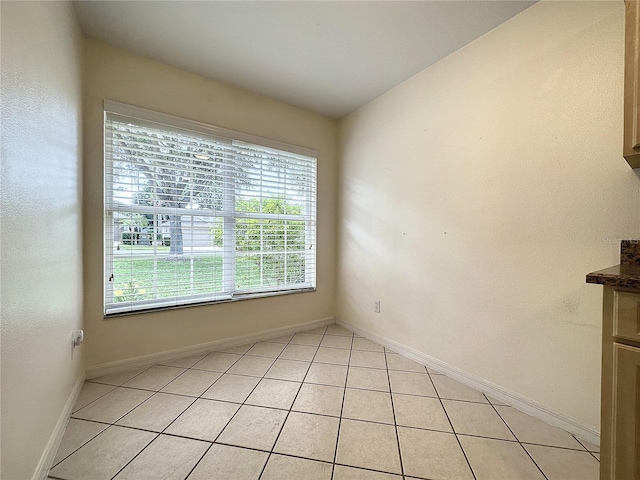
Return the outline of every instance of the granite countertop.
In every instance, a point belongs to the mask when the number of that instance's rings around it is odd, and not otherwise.
[[[614,266],[587,274],[585,282],[589,283],[633,289],[640,289],[640,241],[636,240],[623,240],[621,243],[621,253],[620,258],[622,262],[618,265]]]
[[[586,279],[587,283],[599,284],[604,285],[635,289],[640,289],[640,265],[627,265],[621,264],[587,274]]]

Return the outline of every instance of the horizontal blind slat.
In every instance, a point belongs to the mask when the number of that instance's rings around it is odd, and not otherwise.
[[[106,265],[105,310],[106,314],[171,307],[203,302],[235,299],[315,289],[316,263],[315,251],[316,221],[316,158],[309,156],[208,134],[218,129],[199,125],[197,133],[177,126],[165,127],[163,118],[154,113],[149,121],[106,112],[105,121],[105,231]]]

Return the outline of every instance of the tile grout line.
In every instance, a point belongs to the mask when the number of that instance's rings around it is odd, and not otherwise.
[[[313,363],[313,360],[316,356],[323,338],[325,334],[324,333],[310,362],[306,372],[291,403],[291,405],[288,411],[277,435],[270,450],[267,458],[258,477],[258,480],[261,478],[274,452],[274,450],[286,423],[289,417],[294,404],[297,398],[311,367]],[[294,333],[288,345],[291,345],[291,340],[296,337]],[[326,333],[326,326],[325,331]]]
[[[106,431],[111,425],[112,424],[108,424],[103,430],[99,432],[74,450],[59,461],[51,466],[48,471],[50,471],[79,450],[91,441]],[[98,423],[102,424],[104,423],[91,421],[93,423]],[[82,421],[86,421],[88,420],[84,420]]]
[[[141,454],[152,443],[161,435],[187,410],[199,399],[210,400],[214,399],[202,398],[202,395],[225,374],[239,361],[246,356],[248,351],[259,342],[253,342],[244,354],[242,354],[208,387],[198,396],[194,398],[193,396],[162,392],[160,390],[165,387],[184,374],[189,370],[195,369],[193,367],[212,354],[219,353],[226,353],[221,351],[211,351],[206,354],[189,367],[178,367],[171,365],[157,364],[151,365],[119,385],[107,384],[102,384],[115,387],[94,400],[76,411],[77,412],[87,407],[96,401],[119,388],[149,392],[153,392],[148,398],[141,402],[119,417],[113,422],[102,422],[95,420],[84,419],[75,417],[70,417],[78,420],[107,425],[107,427],[74,450],[68,455],[51,467],[50,470],[64,461],[97,437],[107,431],[110,427],[114,426],[152,433],[157,435],[131,459],[123,467],[118,470],[112,478],[116,476]],[[117,422],[158,394],[159,393],[178,396],[193,399],[191,403],[179,414],[160,432],[122,425],[118,425]],[[182,373],[172,379],[157,390],[150,390],[128,386],[125,386],[125,384],[145,373],[155,366],[161,366],[184,369]],[[258,382],[237,410],[221,431],[216,438],[217,439],[234,417],[260,382]],[[210,449],[215,441],[215,439],[200,458],[194,467],[198,464]],[[180,437],[199,441],[209,441],[188,437]],[[295,335],[294,333],[288,343],[282,345],[288,346]],[[269,368],[271,368],[275,362],[280,357],[276,357]],[[102,383],[89,380],[86,382],[101,384]],[[207,371],[215,373],[221,373],[209,370],[198,370],[201,371]],[[263,374],[260,380],[265,378]],[[235,402],[225,402],[236,404]],[[171,435],[178,437],[180,435]],[[278,342],[274,344],[282,344]],[[189,474],[193,471],[192,469]]]
[[[142,371],[141,371],[125,381],[118,385],[116,386],[121,386],[125,383],[135,378],[144,373],[148,370],[155,365],[155,364],[142,369]],[[88,379],[87,382],[97,383],[101,383],[99,382],[94,382],[95,379]],[[106,376],[119,375],[117,374],[114,374],[110,375],[103,375]],[[121,373],[129,373],[125,371]],[[99,377],[96,378],[102,378],[103,376]]]
[[[224,374],[220,372],[214,371],[192,369],[187,370],[193,372],[197,372],[215,374],[219,376],[206,386],[202,392],[198,394],[179,393],[174,391],[165,391],[164,389],[171,385],[174,382],[171,382],[163,387],[163,389],[157,393],[162,393],[168,395],[173,395],[189,397],[200,399],[202,395],[212,387]]]
[[[160,393],[168,395],[184,396],[186,398],[191,398],[193,399],[176,417],[159,432],[157,434],[155,438],[150,442],[142,449],[121,468],[112,478],[112,480],[124,470],[130,464],[158,438],[179,418],[201,398],[199,397],[193,398],[194,397],[183,395],[179,395],[168,393],[160,392],[161,389],[164,388],[189,370],[191,369],[186,367],[185,371],[163,386],[150,397],[132,410],[134,410],[154,396]],[[211,444],[196,463],[197,464],[211,448]],[[201,359],[197,363],[205,358],[211,354],[207,354]],[[220,377],[217,378],[212,384],[216,382]],[[193,439],[197,440],[203,441],[199,439]],[[123,418],[122,416],[118,421]]]
[[[187,367],[182,373],[175,377],[165,384],[161,385],[157,390],[141,388],[137,387],[127,386],[125,384],[137,377],[139,375],[128,380],[124,383],[115,387],[115,388],[106,394],[113,392],[115,389],[122,388],[133,390],[148,392],[153,392],[153,394],[149,397],[134,407],[129,411],[125,414],[118,418],[112,425],[116,425],[116,422],[120,420],[124,417],[156,395],[156,394],[161,393],[171,395],[177,395],[186,397],[191,398],[195,397],[188,395],[173,394],[168,392],[161,392],[161,390],[178,378],[184,374],[188,369]],[[144,373],[155,365],[153,365],[147,369],[139,374],[140,375]],[[85,420],[85,419],[74,417],[72,413],[72,417],[81,420]],[[83,409],[87,407],[83,407],[82,409],[78,410],[78,412]],[[181,368],[179,367],[173,367],[176,368]]]
[[[499,412],[496,407],[489,400],[489,403],[493,409],[509,430],[516,439],[518,443],[522,449],[531,460],[538,469],[545,479],[548,480],[548,478],[541,468],[516,435],[506,421]],[[486,394],[483,394],[485,397],[486,399]]]
[[[216,437],[203,454],[193,466],[185,477],[185,479],[189,477],[211,449],[217,439],[235,416],[240,409],[242,405],[241,405],[232,416]],[[206,392],[241,359],[246,355],[246,351],[231,365],[207,388],[200,394],[196,400],[200,399],[207,400],[214,400],[210,399],[202,398],[202,395]],[[211,352],[201,359],[193,364],[190,368],[191,369],[205,358],[215,352]],[[162,431],[165,432],[184,412],[184,411]],[[247,397],[254,391],[258,384],[256,384]],[[255,341],[247,350],[247,352],[255,345]],[[221,354],[225,352],[217,352]]]
[[[72,417],[74,413],[78,412],[84,408],[89,406],[101,398],[110,393],[114,390],[120,386],[113,385],[94,382],[89,382],[91,381],[86,380],[83,385],[83,389],[86,384],[86,383],[90,383],[98,385],[107,385],[113,387],[112,389],[107,392],[106,392],[90,402],[83,406],[77,409],[72,411],[70,417]]]
[[[109,426],[113,426],[150,433],[160,433],[157,431],[144,428],[113,424],[91,420],[82,420],[86,422]],[[461,437],[466,437],[492,440],[514,444],[521,443],[516,440],[512,440],[465,433],[455,433]],[[542,444],[530,443],[522,443],[522,445],[539,446],[559,450],[581,453],[593,453],[583,450],[579,450]],[[213,441],[176,433],[164,432],[163,430],[162,435],[164,435],[202,442],[210,443]],[[452,431],[439,430],[431,428],[426,428],[403,425],[397,426],[407,429],[438,433],[452,434]],[[394,424],[377,421],[356,419],[356,418],[343,417],[344,419],[358,422],[384,426],[392,426]],[[339,417],[324,414],[307,412],[296,410],[291,410],[292,413],[298,413],[313,416],[338,419]],[[220,444],[264,452],[268,452],[268,450],[238,445],[229,444],[222,442],[216,442]],[[256,405],[247,404],[247,406],[253,406],[286,412],[289,410],[278,408],[264,407]],[[314,458],[304,457],[297,455],[278,452],[273,452],[278,454],[287,455],[314,460]],[[379,471],[365,467],[353,467],[356,468],[362,468]],[[224,402],[236,405],[241,405],[233,402]],[[318,460],[316,461],[332,463],[328,461]],[[394,473],[380,470],[382,472],[393,474]],[[385,393],[377,391],[376,393]]]
[[[477,479],[476,475],[471,465],[471,463],[462,445],[451,420],[449,415],[444,406],[444,404],[433,379],[428,371],[427,367],[425,365],[425,369],[433,387],[435,391],[439,402],[451,427],[454,436],[471,472],[474,480],[478,480]]]
[[[161,434],[156,432],[153,433],[157,433],[155,437],[148,443],[132,458],[111,477],[112,480],[132,462],[144,451],[158,438],[159,438]]]
[[[159,432],[153,432],[158,434],[144,447],[121,468],[112,476],[112,480],[139,456],[158,438],[159,438],[166,429],[172,424],[187,410],[198,400],[195,398],[183,409],[181,413],[176,416],[172,421]],[[185,373],[189,369],[185,369],[182,373],[161,387],[152,395],[129,412],[126,414],[130,413],[155,396],[159,394],[161,389],[164,388]],[[119,418],[116,422],[124,418],[124,416]]]
[[[346,367],[347,367],[345,378],[341,407],[338,424],[338,431],[336,439],[336,444],[334,452],[334,456],[331,471],[331,479],[333,479],[335,475],[335,468],[337,460],[338,449],[343,417],[344,407],[344,403],[346,395],[346,390],[348,382],[352,349],[354,341],[354,336],[352,331],[351,342],[351,347],[349,350],[349,354]]]
[[[333,466],[333,462],[329,460],[321,460],[303,456],[292,454],[277,452],[273,452],[274,454],[291,458],[298,459],[307,460]],[[398,474],[382,470],[377,470],[372,468],[350,465],[341,463],[337,463],[334,465],[352,468],[358,470],[362,470],[390,475],[398,476]],[[215,445],[220,445],[256,452],[269,454],[269,451],[251,447],[242,446],[221,442],[216,442]],[[192,439],[189,437],[183,437],[171,434],[166,434],[174,437]],[[416,478],[422,480],[430,480],[423,477],[417,477],[413,476],[410,478]]]
[[[198,397],[193,399],[191,403],[179,414],[162,430],[160,432],[150,431],[148,432],[157,433],[157,435],[143,448],[120,469],[116,473],[112,478],[114,478],[141,454],[152,443],[161,435],[187,410],[201,397]],[[187,368],[184,372],[173,379],[164,385],[160,387],[160,390],[154,391],[156,392],[136,406],[124,415],[117,419],[114,423],[110,424],[110,426],[118,426],[123,427],[125,426],[117,425],[116,423],[137,408],[159,393],[161,389],[165,387],[187,371],[191,368]],[[139,375],[141,375],[156,365],[153,365],[148,368],[139,374],[124,382],[127,383]],[[208,352],[201,360],[196,361],[194,365],[198,363],[213,353],[217,352]],[[229,369],[243,357],[241,355],[227,370]],[[138,390],[144,390],[142,389],[137,389],[134,387],[123,387],[124,383],[120,388],[128,388]],[[131,428],[137,430],[148,431],[143,429],[132,427],[124,427],[127,428]],[[192,398],[194,397],[184,396],[186,398]],[[107,427],[102,433],[111,427]],[[207,450],[203,455],[207,453],[211,446]],[[216,382],[220,377],[211,384]],[[201,456],[197,463],[201,460]],[[199,439],[193,439],[196,440],[201,440]]]
[[[164,433],[161,434],[173,437],[181,438],[213,444],[211,441],[182,435],[162,432]],[[219,442],[218,444],[225,445],[232,447],[267,453],[266,451],[259,449],[223,443]],[[324,463],[332,463],[330,462],[291,454],[279,453],[281,455],[321,462]],[[364,467],[356,467],[352,465],[342,464],[335,463],[338,465],[343,465],[351,468],[355,468],[377,472],[391,474],[391,472],[372,469]],[[115,425],[124,428],[152,433],[158,433],[158,432],[135,427]],[[424,430],[445,433],[450,433],[439,430],[423,429],[416,427],[404,427],[419,430]],[[88,422],[111,426],[111,424],[90,420],[82,420]],[[491,438],[487,437],[464,434],[459,435],[477,438]],[[495,439],[495,440],[513,443],[520,443],[514,440]],[[306,413],[311,415],[328,416],[326,417],[337,418],[331,416],[312,413]],[[561,447],[553,447],[546,445],[540,445],[552,448],[564,449]],[[367,422],[369,423],[383,424],[378,422]],[[412,476],[409,478],[422,478]],[[565,450],[575,451],[577,450],[566,449]],[[202,456],[206,455],[207,451]]]
[[[184,479],[187,480],[213,446],[241,409],[246,403],[246,401],[256,389],[264,377],[264,374],[247,395],[234,414],[230,418],[225,425],[220,431],[207,450],[194,465]],[[208,388],[197,398],[205,400],[217,401],[213,399],[202,398],[202,395],[212,387],[223,375],[227,374],[234,365],[247,355],[247,352],[251,350],[258,342],[254,342],[245,353],[241,355],[239,359],[235,362]],[[278,358],[277,356],[265,373],[265,375]],[[285,346],[282,351],[290,344],[291,339],[293,339],[293,334],[289,342]],[[235,402],[227,402],[231,404]]]
[[[195,463],[184,478],[185,478],[185,480],[190,476],[200,463],[205,456],[209,453],[214,444],[212,441],[202,455]]]
[[[162,389],[165,388],[172,383],[177,380],[188,372],[191,371],[191,367],[176,367],[171,365],[167,365],[157,364],[153,366],[161,366],[175,368],[183,368],[184,370],[181,374],[176,377],[169,382],[158,390],[157,393],[172,393],[170,392],[162,392]],[[195,362],[197,363],[208,356],[207,354],[206,356]],[[189,395],[183,395],[186,396],[191,396]]]
[[[125,425],[112,424],[95,420],[83,420],[85,422],[99,424],[107,427],[113,426],[152,433],[158,433],[158,431],[144,428]],[[292,409],[290,412],[327,418],[340,419],[338,416]],[[423,431],[445,433],[451,434],[453,432],[450,431],[404,425],[397,425],[403,428]],[[485,436],[459,433],[460,436],[478,438],[483,438],[512,443],[520,443],[516,440],[511,440]],[[351,420],[359,422],[368,423],[385,426],[393,426],[393,423],[383,422],[371,420],[365,420],[348,417],[341,417],[347,420]],[[204,440],[201,438],[193,437],[181,434],[162,431],[161,434],[182,438],[206,442],[211,442],[211,440]],[[557,447],[539,444],[526,443],[526,445],[544,446],[550,448],[579,452],[583,452],[583,450],[577,450],[561,447]],[[281,408],[266,407],[250,404],[246,406],[253,406],[286,412],[289,410]],[[236,402],[220,400],[202,399],[206,401],[213,401],[243,406]],[[386,393],[379,391],[371,391],[375,393]],[[251,448],[245,447],[238,445],[239,448]],[[331,387],[341,388],[334,385]],[[366,467],[356,467],[360,469]],[[261,451],[265,450],[255,449]]]
[[[212,373],[222,375],[227,373],[231,375],[254,378],[263,378],[260,376],[225,371],[200,369],[190,368],[189,370]],[[156,390],[127,386],[123,385],[101,384],[102,385],[111,386],[115,388],[123,388],[141,391],[156,392]],[[449,400],[458,402],[480,404],[484,405],[488,402],[482,402],[443,397],[444,400]],[[186,394],[159,390],[158,393],[177,395],[197,398],[197,395]],[[314,361],[315,364],[339,366],[347,366],[347,363],[333,363]],[[389,369],[390,372],[409,373],[414,373],[422,375],[428,374],[409,370],[401,370]],[[402,393],[401,395],[420,397],[437,398],[437,396],[427,395],[422,395],[414,393]],[[354,367],[369,370],[384,371],[384,368],[352,365]],[[277,357],[275,360],[280,360],[303,363],[311,363],[310,361],[304,360],[295,360]],[[292,382],[299,382],[298,380],[294,380],[272,377],[267,377],[265,373],[264,378]],[[362,387],[348,387],[350,388],[369,391],[381,391]],[[337,386],[329,384],[312,382],[306,382],[310,384],[330,386]],[[265,358],[274,359],[274,357],[258,357]],[[311,345],[298,345],[303,346],[314,347]],[[163,389],[172,382],[163,386]],[[248,357],[255,357],[252,354]],[[371,352],[375,354],[380,352]],[[216,379],[214,383],[220,380]],[[103,395],[107,395],[110,391]]]
[[[207,440],[203,440],[198,438],[182,436],[183,435],[165,433],[167,428],[172,424],[190,407],[194,404],[196,400],[200,399],[214,401],[212,400],[239,405],[235,402],[226,401],[204,398],[201,396],[195,398],[191,396],[148,390],[154,392],[149,398],[153,397],[158,393],[164,393],[168,395],[182,396],[189,398],[194,398],[192,402],[162,431],[159,433],[155,431],[148,430],[140,428],[120,425],[112,424],[107,424],[110,426],[118,426],[124,428],[141,431],[145,431],[151,433],[157,433],[156,437],[135,456],[123,467],[115,474],[117,475],[130,463],[139,455],[156,439],[162,434],[163,434],[175,437],[188,439],[198,441],[203,441],[210,444],[209,448],[205,452],[193,468],[189,474],[190,475],[197,465],[202,459],[210,449],[217,440],[224,430],[235,416],[242,406],[246,405],[246,401],[250,396],[253,391],[257,386],[257,384],[247,396],[240,406],[236,412],[227,423],[220,433],[213,442]],[[345,384],[343,388],[343,402],[341,410],[341,414],[339,418],[339,429],[341,423],[342,417],[342,409],[344,405],[344,399],[346,391],[346,383],[348,376],[348,370],[349,372],[351,353],[352,349],[342,349],[349,351],[349,361],[347,365],[347,374],[345,377]],[[216,383],[224,374],[229,373],[228,371],[242,358],[246,356],[252,357],[256,355],[245,354],[241,354],[239,358],[231,365],[227,369],[219,378],[214,381],[212,385]],[[317,345],[314,356],[309,363],[307,370],[307,374],[305,374],[305,378],[312,365],[321,345]],[[292,457],[297,458],[307,459],[313,461],[318,461],[323,462],[322,460],[312,459],[314,458],[301,457],[289,454],[281,454],[283,455]],[[250,375],[242,374],[238,374],[236,375],[244,376],[252,378],[259,378],[261,380],[266,378],[266,372],[262,377],[258,377]],[[333,416],[306,412],[298,412],[305,414],[323,416],[328,417],[337,418]],[[145,400],[124,415],[116,420],[117,421],[127,415],[133,410],[144,403],[149,399]],[[392,472],[381,471],[373,469],[364,468],[365,470],[369,470],[388,474]],[[213,353],[225,353],[223,352],[217,352],[213,351],[215,352],[211,352],[201,359],[199,361],[195,362],[194,366],[201,361],[207,356]],[[253,450],[252,448],[229,444],[229,446],[239,448],[243,448]],[[304,377],[302,382],[295,382],[291,380],[292,383],[300,383],[300,387],[296,395],[296,399],[301,387],[304,382]],[[336,451],[334,454],[334,461],[337,455],[337,444],[340,438],[337,438],[336,443]],[[265,357],[268,358],[272,358],[273,360],[271,367],[279,357]],[[388,423],[376,422],[366,422],[371,423],[385,425],[389,425]],[[368,367],[360,367],[363,368],[375,370],[384,370],[382,369]],[[134,390],[144,390],[138,388],[132,387],[122,387]],[[355,338],[352,333],[351,338],[351,344],[353,344]],[[263,407],[278,410],[286,410],[273,407]],[[351,465],[345,465],[352,468],[362,468],[360,467],[355,467]],[[288,415],[292,410],[292,406],[288,411],[287,409]],[[333,463],[332,472],[335,467],[335,460]],[[268,459],[263,467],[263,471],[266,466]],[[283,425],[278,436],[279,436],[284,426],[284,422]],[[93,421],[91,422],[98,423],[104,423],[97,421]],[[277,441],[277,437],[274,443],[274,448]],[[269,454],[274,453],[272,448]],[[374,392],[378,392],[380,391],[374,390],[370,390]],[[263,451],[265,450],[255,449],[257,451]],[[339,335],[339,337],[345,337],[347,336]],[[288,380],[276,379],[277,380],[287,381]],[[303,346],[313,346],[311,345],[300,345]],[[167,383],[167,384],[171,383],[174,379]],[[164,388],[166,385],[164,385],[160,388]],[[292,404],[296,402],[294,397],[294,401]],[[85,421],[90,421],[92,420],[82,420]],[[227,445],[223,443],[218,443],[220,444]],[[336,335],[329,335],[330,337]],[[297,344],[290,344],[293,345],[299,345]],[[251,347],[246,351],[248,352]],[[327,385],[330,386],[336,386],[334,385]],[[367,389],[360,389],[363,390],[369,390]],[[323,334],[323,338],[326,334]],[[218,371],[213,373],[219,373]],[[325,463],[331,463],[330,461]],[[314,362],[317,363],[322,363],[320,362]],[[317,384],[320,385],[325,385],[323,384]],[[308,383],[314,385],[316,384]],[[256,344],[254,343],[252,346]],[[387,376],[388,378],[388,371]]]
[[[598,452],[593,452],[588,449],[583,443],[583,442],[578,439],[575,435],[572,435],[579,444],[590,454],[599,462],[601,461],[595,456],[595,453],[600,453]]]
[[[325,417],[337,418],[333,415],[307,412],[294,410],[294,405],[304,384],[335,386],[321,383],[313,383],[305,382],[313,364],[322,364],[339,366],[343,364],[315,361],[320,350],[321,344],[325,337],[347,337],[343,335],[333,335],[327,333],[327,326],[318,345],[291,344],[297,333],[308,333],[303,331],[294,333],[288,343],[261,341],[283,346],[282,350],[276,358],[259,355],[248,353],[258,342],[253,342],[244,354],[239,354],[238,358],[222,373],[216,371],[193,368],[211,354],[228,352],[214,351],[208,353],[188,367],[159,364],[152,365],[132,377],[121,385],[103,384],[113,388],[76,411],[76,413],[87,407],[110,393],[119,388],[137,391],[150,392],[150,396],[118,418],[113,423],[79,418],[70,416],[76,420],[103,425],[106,425],[105,429],[93,436],[54,465],[51,469],[59,465],[113,426],[156,434],[140,451],[115,473],[114,478],[130,465],[144,451],[162,435],[209,443],[208,447],[194,465],[187,475],[189,477],[210,451],[213,446],[243,406],[248,405],[247,401],[261,382],[266,379],[295,383],[299,383],[299,386],[289,408],[263,407],[274,410],[287,411],[286,415],[273,444],[269,451],[220,442],[219,445],[226,445],[230,447],[267,453],[267,457],[260,474],[262,476],[271,457],[275,452],[275,447],[292,412]],[[167,429],[183,415],[197,400],[214,401],[238,405],[236,402],[206,398],[202,396],[226,374],[259,379],[258,383],[254,386],[235,412],[213,441],[199,439],[176,434],[166,433]],[[141,428],[115,424],[159,393],[188,398],[192,400],[161,432]],[[304,375],[301,381],[289,379],[267,377],[268,373],[289,345],[315,347],[315,353],[309,362]],[[161,390],[185,374],[187,370],[202,371],[219,374],[217,378],[197,396],[170,392],[162,392]],[[337,463],[337,457],[341,425],[343,417],[348,376],[351,365],[351,358],[354,350],[355,336],[351,333],[351,348],[329,347],[324,348],[338,348],[349,352],[340,414],[333,462],[284,453],[278,453],[278,455],[323,463],[331,465],[331,478],[335,477],[335,469],[336,465],[344,466],[361,470],[391,474],[395,473],[350,465]],[[156,390],[150,390],[124,385],[146,372],[154,366],[161,366],[179,368],[184,371]],[[232,374],[228,371],[238,362],[245,357],[253,357],[268,358],[273,361],[262,376],[258,376],[243,374]],[[458,437],[461,436],[492,439],[492,437],[456,433],[448,413],[444,407],[443,399],[435,386],[431,373],[425,368],[425,372],[429,377],[441,406],[442,407],[474,478],[475,474]],[[540,471],[545,478],[547,478],[541,468],[525,448],[525,444],[519,440],[497,410],[496,406],[487,398],[488,402],[513,435],[516,440],[494,439],[498,441],[505,441],[519,444]],[[389,387],[397,442],[402,474],[406,478],[421,478],[405,475],[399,439],[398,427],[393,399],[393,394]],[[572,435],[582,449],[540,444],[526,443],[551,448],[580,452],[585,451],[591,455],[595,460],[599,462],[598,458],[578,439]],[[391,353],[383,347],[387,377],[390,387],[390,375],[392,371],[389,367],[387,353]],[[488,403],[454,399],[451,401],[482,404]],[[414,427],[405,427],[413,429],[439,432],[443,431]],[[434,398],[424,395],[403,394],[414,397],[423,398]],[[306,360],[292,359],[281,359],[293,362],[307,362]],[[360,368],[371,370],[384,370],[379,368],[365,366]],[[367,421],[367,423],[389,425],[383,422]],[[419,373],[411,370],[397,370],[401,372]],[[371,352],[377,352],[374,350],[365,350],[355,349],[356,351]],[[376,392],[380,391],[359,388],[359,390]],[[86,381],[90,383],[102,384],[91,380]],[[51,477],[62,479],[55,476]]]
[[[107,392],[94,400],[85,405],[79,409],[73,411],[70,417],[73,417],[73,414],[78,412],[83,409],[89,406],[113,391],[118,388],[133,388],[131,387],[124,387],[124,384],[144,373],[148,370],[155,365],[152,365],[120,384],[115,384],[117,385],[107,383],[97,382],[93,379],[85,380],[83,387],[84,389],[84,384],[89,383],[97,384],[102,385],[107,385],[113,387],[109,392]],[[141,390],[140,388],[136,390]]]
[[[264,453],[269,453],[269,451],[256,448],[237,445],[217,441],[203,440],[199,438],[170,433],[162,433],[161,435],[211,444],[210,447],[215,444],[252,451]],[[387,474],[388,475],[398,475],[389,471],[379,470],[371,468],[340,463],[336,463],[336,465],[343,466],[355,469]],[[331,465],[334,462],[327,460],[323,460],[291,454],[278,452],[273,452],[279,455],[300,459],[318,462]],[[158,432],[135,427],[112,425],[127,429],[157,434]],[[414,477],[416,476],[410,478],[424,479],[424,477]],[[88,421],[90,422],[104,424],[100,422]],[[61,480],[66,480],[62,478],[53,476]],[[309,415],[316,415],[318,414],[313,414],[309,413]],[[202,456],[206,455],[206,451]],[[299,413],[306,413],[304,412],[296,412]]]
[[[508,439],[483,435],[466,433],[457,433],[457,435],[478,438],[484,438],[526,445],[544,446],[550,448],[579,452],[597,453],[589,450],[576,438],[581,448],[574,448],[562,446],[531,442],[521,442],[516,439]],[[179,397],[194,399],[201,399],[207,401],[213,401],[237,405],[240,403],[233,401],[172,392],[146,390],[130,387],[116,387],[132,390],[150,392]],[[461,403],[469,403],[479,405],[493,405],[490,403],[456,399],[450,398],[442,398],[442,400]],[[328,414],[292,409],[290,410],[297,413],[305,413],[318,416],[333,418],[338,418],[338,416]],[[97,420],[72,417],[75,420],[109,425],[122,426],[126,426]],[[395,393],[398,395],[418,398],[439,399],[435,396],[405,393]],[[417,427],[408,425],[402,425],[403,428],[414,429],[447,433],[452,432],[430,428]],[[293,383],[299,383],[302,381],[271,377],[265,375],[264,379]],[[347,387],[351,389],[375,393],[380,393],[383,391],[370,389],[359,387]],[[335,385],[322,383],[304,382],[308,385],[312,385],[334,387],[341,388]],[[254,375],[238,374],[233,373],[228,375],[240,376],[253,379],[262,378]],[[373,420],[363,420],[367,422],[382,425],[392,425],[392,423]],[[289,408],[274,407],[264,407],[288,412]],[[155,432],[144,428],[127,426],[129,428],[139,429],[145,431]],[[246,405],[260,407],[260,405],[250,403]],[[209,371],[211,373],[223,375],[221,372]],[[325,365],[348,366],[341,364],[327,364]],[[398,371],[409,373],[420,373],[413,371]],[[359,420],[356,418],[344,417],[351,420]],[[196,438],[181,436],[184,438],[192,438],[196,440],[201,440]],[[506,405],[495,405],[512,408]],[[303,363],[310,363],[303,361],[297,361]],[[367,367],[357,367],[360,368],[369,368]],[[381,369],[371,369],[374,370],[383,370]],[[313,361],[316,364],[320,362]]]
[[[398,426],[395,411],[392,389],[391,387],[390,374],[388,366],[388,361],[386,347],[383,347],[383,353],[386,367],[387,379],[389,386],[389,394],[391,402],[393,418],[394,428],[395,432],[401,472],[403,479],[405,476],[404,466],[399,438]]]
[[[567,450],[565,451],[584,453],[584,452],[589,453],[599,453],[597,452],[589,452],[591,451],[585,449],[583,450],[575,448],[571,448],[553,445],[543,444],[542,443],[526,442],[522,441],[522,442],[518,441],[518,443],[520,443],[524,446],[528,445],[531,446],[538,446],[559,450]]]
[[[589,451],[588,452],[594,459],[600,463],[600,460],[596,455],[597,452],[593,452]]]
[[[79,447],[59,462],[56,465],[52,466],[50,470],[54,468],[79,450],[85,446],[91,441],[99,436],[105,432],[110,428],[114,426],[122,427],[127,428],[127,427],[120,425],[115,424],[120,420],[156,395],[158,392],[156,391],[147,398],[126,412],[126,413],[115,419],[113,423],[105,422],[93,421],[96,423],[108,424],[108,426],[101,432]],[[159,433],[139,452],[134,457],[134,458],[138,456],[152,441],[160,435]],[[91,421],[93,420],[90,420],[74,417],[73,416],[69,418],[75,418],[76,420]],[[142,391],[141,389],[137,389],[129,387],[129,389]],[[114,389],[107,393],[110,393],[116,389]],[[144,371],[148,371],[150,367]],[[123,388],[125,387],[115,387],[117,388]],[[115,474],[117,475],[121,469]],[[164,384],[161,388],[164,388]],[[135,429],[138,430],[143,430],[141,429]],[[145,372],[140,372],[140,374]],[[79,411],[83,409],[77,410]],[[127,462],[127,464],[131,462]]]

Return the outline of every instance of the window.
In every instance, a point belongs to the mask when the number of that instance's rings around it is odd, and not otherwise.
[[[315,152],[205,125],[200,123],[105,100],[105,315],[207,302],[226,301],[315,289],[316,283],[316,157]]]

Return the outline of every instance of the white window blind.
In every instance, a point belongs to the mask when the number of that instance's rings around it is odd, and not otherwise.
[[[316,278],[316,157],[314,152],[114,102],[105,102],[105,315],[207,302],[225,301],[315,289]]]

